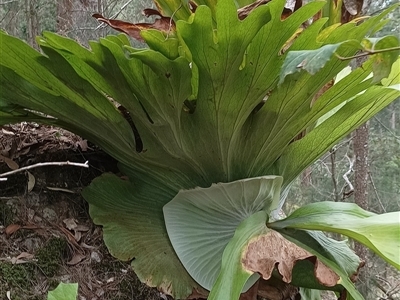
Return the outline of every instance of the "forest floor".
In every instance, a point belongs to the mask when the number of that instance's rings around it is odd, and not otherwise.
[[[118,172],[116,161],[97,148],[89,146],[87,141],[62,129],[23,123],[21,124],[0,127],[0,174],[39,163],[50,162],[89,162],[89,168],[70,166],[42,166],[6,176],[7,181],[0,181],[0,299],[25,300],[40,300],[47,299],[47,292],[55,288],[61,282],[77,282],[79,286],[79,300],[132,300],[168,300],[167,296],[142,284],[131,269],[128,262],[122,262],[112,257],[103,242],[101,227],[92,224],[88,211],[88,205],[79,193],[96,177],[105,172]]]

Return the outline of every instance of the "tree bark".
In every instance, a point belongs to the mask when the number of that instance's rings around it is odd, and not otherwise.
[[[40,34],[38,18],[37,12],[38,10],[38,0],[27,0],[25,1],[26,13],[26,29],[27,37],[26,37],[28,44],[32,46],[33,48],[37,49],[39,48],[36,42],[36,37]]]
[[[368,123],[365,123],[356,130],[353,138],[354,146],[355,162],[354,166],[355,176],[354,193],[355,203],[362,208],[366,210],[368,209],[368,173],[369,169],[368,158]],[[355,251],[362,261],[366,262],[368,253],[366,247],[356,241],[355,246]],[[363,282],[366,277],[365,270],[361,269],[359,276],[360,282]],[[361,287],[362,291],[365,287],[365,284]]]
[[[58,0],[57,3],[57,32],[65,35],[71,30],[72,26],[72,1],[74,0]]]
[[[16,36],[18,36],[18,25],[17,16],[20,8],[19,4],[16,0],[15,2],[11,2],[4,6],[3,8],[6,12],[2,23],[6,32],[11,35]]]
[[[395,102],[391,103],[389,107],[391,111],[390,126],[391,129],[394,130],[396,129],[396,111],[394,103]]]

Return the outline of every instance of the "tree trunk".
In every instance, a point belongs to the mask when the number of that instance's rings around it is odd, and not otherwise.
[[[40,34],[38,18],[37,12],[38,10],[38,0],[25,0],[26,14],[26,29],[27,37],[26,37],[28,44],[32,46],[33,48],[37,49],[39,48],[36,42],[36,37]]]
[[[18,36],[18,21],[17,19],[18,13],[20,9],[19,3],[16,1],[12,2],[11,2],[4,6],[4,10],[6,11],[3,22],[2,23],[6,32],[11,35],[16,36]]]
[[[390,124],[390,128],[393,130],[397,129],[396,128],[396,111],[394,103],[395,102],[391,103],[389,107],[391,112]]]
[[[368,173],[369,169],[368,158],[368,123],[365,123],[356,130],[354,136],[354,145],[355,163],[354,167],[355,175],[354,193],[355,203],[362,208],[366,210],[368,209]],[[367,249],[361,243],[355,242],[355,250],[356,254],[361,258],[365,263],[367,259]],[[365,269],[361,269],[359,276],[360,283],[365,282],[366,275],[365,273]],[[364,296],[366,286],[364,283],[361,287],[361,290],[364,290]]]
[[[71,30],[72,26],[72,1],[74,0],[58,0],[57,3],[57,32],[65,35]]]

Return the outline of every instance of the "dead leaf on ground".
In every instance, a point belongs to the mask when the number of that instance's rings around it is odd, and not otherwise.
[[[78,254],[75,254],[69,262],[66,263],[69,265],[75,265],[79,263],[83,260],[84,260],[86,256],[82,254],[76,253]]]
[[[26,252],[21,252],[18,256],[14,257],[11,258],[11,263],[14,264],[20,264],[29,262],[30,259],[31,261],[34,257],[34,255],[30,253]]]
[[[64,223],[66,228],[74,232],[74,237],[77,242],[79,242],[81,238],[82,234],[80,233],[83,232],[89,231],[89,227],[88,227],[84,225],[77,224],[77,220],[72,218],[68,218],[63,220]]]
[[[67,239],[67,241],[72,248],[76,251],[82,252],[83,253],[82,247],[80,247],[80,246],[76,240],[74,235],[72,235],[72,233],[63,227],[58,225],[55,225],[61,230],[59,231],[63,232]]]
[[[35,185],[36,181],[34,175],[28,171],[27,172],[28,176],[27,191],[30,192],[32,191]]]
[[[19,165],[11,159],[5,156],[1,155],[0,156],[0,160],[3,160],[8,166],[11,170],[15,170],[19,169]]]
[[[308,259],[313,262],[315,262],[314,275],[320,284],[331,287],[336,285],[340,278],[337,274],[317,259],[314,255],[291,242],[285,239],[282,235],[275,231],[271,231],[266,234],[259,237],[249,243],[242,260],[243,267],[250,271],[260,273],[264,279],[268,280],[275,268],[275,267],[282,276],[282,282],[290,283],[292,279],[292,270],[297,261]]]
[[[108,25],[116,30],[123,32],[136,39],[143,42],[144,41],[140,34],[141,30],[156,29],[168,33],[175,32],[175,24],[173,20],[169,17],[162,16],[159,12],[153,9],[147,9],[143,12],[148,16],[155,15],[160,17],[153,22],[155,23],[136,23],[136,24],[123,21],[122,20],[108,19],[104,17],[100,14],[93,14],[92,16],[98,20]]]
[[[66,228],[70,230],[74,230],[77,226],[77,220],[73,218],[66,218],[68,219],[64,219],[63,222],[64,223]]]
[[[79,146],[82,152],[86,152],[88,149],[93,150],[93,149],[88,146],[88,141],[86,140],[81,140],[77,142],[76,143],[77,148]]]
[[[6,236],[9,237],[14,233],[20,229],[21,227],[21,225],[17,224],[12,224],[8,225],[5,229]]]
[[[3,134],[7,135],[11,135],[13,136],[16,134],[14,132],[6,130],[7,129],[2,128],[2,130]]]

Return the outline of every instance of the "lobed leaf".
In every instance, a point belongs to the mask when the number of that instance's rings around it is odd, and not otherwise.
[[[365,245],[395,267],[400,269],[400,259],[399,255],[400,249],[400,228],[399,224],[400,216],[400,212],[395,212],[378,215],[366,211],[351,203],[325,202],[319,202],[306,205],[300,208],[285,219],[269,224],[269,227],[277,230],[287,228],[310,230],[320,230],[339,233],[350,237]]]
[[[221,267],[221,259],[225,248],[233,237],[236,229],[242,221],[257,212],[262,210],[266,215],[276,206],[279,199],[280,187],[283,179],[278,176],[265,176],[226,183],[215,184],[208,188],[197,188],[190,190],[182,190],[163,208],[166,227],[170,240],[178,257],[190,275],[205,289],[210,290],[215,282]]]

